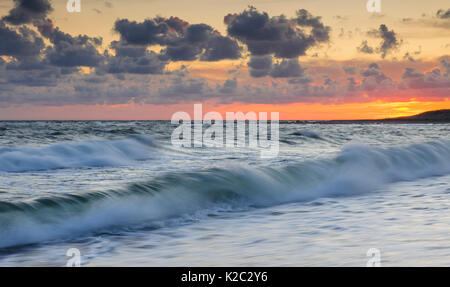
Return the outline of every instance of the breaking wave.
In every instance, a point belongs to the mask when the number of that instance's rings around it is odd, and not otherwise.
[[[152,137],[140,135],[137,135],[126,139],[116,140],[97,140],[74,142],[69,142],[51,145],[44,147],[0,147],[0,171],[13,172],[37,171],[66,168],[95,167],[118,166],[124,165],[134,161],[149,159],[154,154],[151,148],[155,146]]]
[[[171,174],[145,182],[132,184],[122,189],[74,194],[57,195],[18,202],[0,202],[0,248],[53,240],[70,238],[84,234],[100,232],[113,228],[122,228],[174,218],[182,218],[200,211],[271,206],[284,203],[306,201],[324,197],[350,196],[370,192],[387,183],[441,175],[450,173],[450,143],[446,141],[437,141],[432,143],[415,144],[407,147],[377,148],[360,145],[347,145],[334,159],[303,162],[278,168],[234,167],[195,172]],[[123,153],[125,159],[133,158],[134,150],[121,148],[120,141],[109,147],[112,153]],[[71,158],[70,153],[60,151],[53,146],[52,152]],[[74,148],[77,154],[82,148],[75,144]],[[137,150],[142,142],[136,140]]]
[[[322,139],[322,137],[317,133],[313,131],[305,130],[301,131],[299,131],[291,133],[291,135],[297,136],[301,136],[309,138],[318,139]]]

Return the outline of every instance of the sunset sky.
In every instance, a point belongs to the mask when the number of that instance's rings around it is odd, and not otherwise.
[[[67,0],[0,0],[0,120],[115,120],[140,120],[169,119],[175,111],[192,112],[194,103],[204,103],[204,111],[255,111],[280,112],[280,119],[370,119],[410,115],[429,110],[450,108],[450,6],[448,0],[381,0],[381,13],[369,13],[366,8],[367,0],[262,0],[254,1],[232,0],[219,1],[215,0],[81,0],[81,12],[69,13],[66,8]]]

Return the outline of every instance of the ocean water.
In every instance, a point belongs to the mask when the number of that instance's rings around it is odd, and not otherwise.
[[[180,148],[172,145],[170,139],[174,126],[165,121],[130,122],[0,122],[0,266],[65,266],[70,258],[66,254],[69,249],[79,249],[81,266],[365,266],[369,259],[368,250],[374,248],[379,251],[381,266],[450,266],[450,124],[332,124],[285,121],[280,123],[280,151],[278,156],[270,159],[260,157],[260,150],[247,148]]]

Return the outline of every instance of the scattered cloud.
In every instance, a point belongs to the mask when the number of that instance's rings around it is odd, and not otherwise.
[[[49,0],[14,0],[14,8],[10,10],[8,15],[1,18],[6,22],[14,25],[18,25],[32,23],[45,19],[48,13],[52,11],[53,9]]]
[[[16,0],[11,10],[0,21],[0,106],[25,104],[58,106],[74,104],[86,105],[139,103],[168,104],[209,100],[213,99],[223,103],[241,102],[246,103],[276,103],[307,102],[336,103],[352,101],[363,101],[404,91],[418,93],[429,91],[436,97],[448,96],[450,84],[450,59],[446,56],[435,62],[434,68],[420,69],[421,61],[415,59],[422,50],[402,52],[403,58],[392,64],[402,65],[397,75],[392,76],[383,64],[385,60],[371,63],[333,62],[333,66],[328,66],[330,59],[313,59],[322,62],[320,69],[311,67],[312,63],[301,59],[306,55],[318,55],[316,48],[330,43],[331,28],[323,22],[322,18],[302,9],[290,18],[283,15],[273,16],[251,7],[241,12],[224,16],[227,34],[221,34],[211,26],[203,23],[193,24],[175,16],[150,18],[142,21],[119,19],[113,24],[113,30],[118,36],[118,40],[105,44],[102,38],[85,35],[72,35],[55,26],[48,14],[53,10],[48,0]],[[402,45],[402,41],[394,31],[383,24],[365,34],[372,41],[380,41],[372,46],[364,39],[358,49],[360,53],[381,55],[383,59]],[[239,60],[231,63],[223,62],[217,65],[229,65],[221,76],[195,73],[188,70],[200,62],[218,62],[224,60]],[[448,23],[448,11],[440,10],[432,17],[426,17],[420,21]],[[349,31],[341,29],[342,37],[353,38]],[[114,7],[110,2],[103,2],[106,8]],[[409,19],[403,23],[414,23],[419,20]],[[334,17],[339,21],[346,21],[345,17]]]
[[[298,59],[283,59],[283,60],[279,62],[274,64],[270,72],[270,75],[275,78],[282,78],[301,77],[305,76],[305,72],[303,68],[299,65]]]
[[[381,24],[378,29],[373,29],[368,31],[367,34],[369,37],[381,39],[381,42],[379,46],[376,50],[368,45],[368,41],[364,40],[361,45],[357,49],[360,53],[372,54],[376,52],[380,53],[382,58],[385,58],[387,54],[394,50],[396,50],[402,43],[398,38],[397,34],[393,30],[389,30],[385,24]]]
[[[228,34],[246,45],[248,50],[252,56],[262,56],[273,55],[278,58],[294,58],[305,55],[307,50],[322,43],[328,42],[331,28],[323,24],[320,17],[315,17],[307,11],[303,9],[297,11],[296,17],[288,18],[283,15],[270,17],[266,12],[259,12],[255,7],[250,7],[241,13],[225,15],[224,22],[227,26]],[[306,33],[304,28],[310,28],[310,33]]]
[[[3,21],[0,21],[0,55],[18,57],[16,58],[32,57],[36,57],[40,54],[44,47],[44,41],[38,36],[36,32],[26,27],[21,27],[17,30],[7,27]]]
[[[358,48],[357,46],[357,50],[362,53],[368,54],[372,54],[374,53],[374,49],[368,45],[368,41],[366,40],[364,40]]]
[[[114,26],[114,30],[120,34],[122,45],[131,45],[152,46],[156,45],[164,47],[160,55],[162,59],[174,61],[192,61],[196,60],[207,61],[218,61],[226,59],[239,59],[241,56],[241,48],[236,41],[228,37],[222,35],[207,24],[191,24],[177,17],[166,18],[158,17],[153,19],[148,19],[140,23],[126,19],[117,20]]]
[[[440,9],[436,12],[436,16],[441,19],[450,19],[450,9],[444,10],[445,9]]]

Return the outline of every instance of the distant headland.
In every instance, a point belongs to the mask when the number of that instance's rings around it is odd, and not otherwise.
[[[450,123],[450,109],[444,109],[440,110],[430,111],[411,116],[380,119],[369,120],[369,119],[363,120],[365,119],[357,120],[338,120],[318,121],[316,122],[325,123],[336,124],[343,123],[341,124],[362,123],[406,123],[404,124],[411,123]]]
[[[391,118],[384,119],[381,121],[404,122],[437,122],[450,123],[450,109],[441,109],[443,110],[438,110],[425,112],[417,115],[407,117],[403,117]]]

